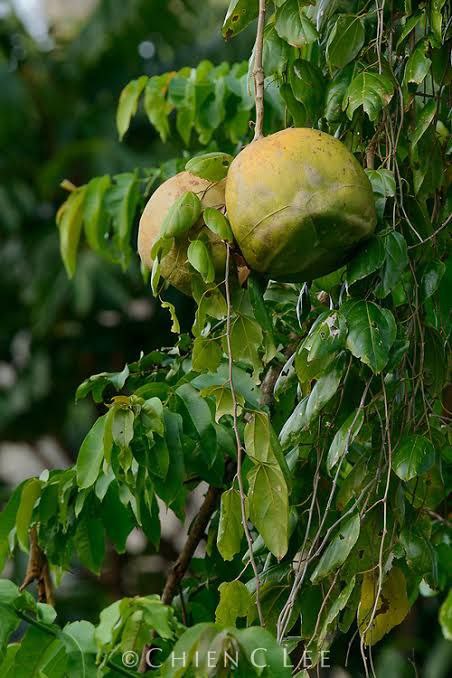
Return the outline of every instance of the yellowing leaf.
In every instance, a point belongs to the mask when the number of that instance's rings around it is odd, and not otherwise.
[[[238,617],[246,617],[251,604],[251,595],[244,583],[238,581],[233,581],[229,582],[224,582],[219,586],[220,600],[216,610],[216,623],[226,626],[234,626]]]
[[[221,499],[220,517],[217,540],[217,547],[223,559],[230,561],[240,551],[240,547],[243,534],[243,529],[241,519],[241,505],[239,492],[233,488],[223,493]]]
[[[218,385],[220,386],[213,385],[200,391],[201,396],[214,396],[216,403],[216,408],[215,421],[218,423],[222,416],[227,415],[233,415],[234,408],[231,390],[230,390],[229,386]],[[236,398],[238,405],[238,414],[240,414],[245,401],[244,397],[240,394],[236,393]]]
[[[406,581],[403,573],[399,568],[393,567],[384,581],[376,606],[375,602],[378,588],[378,572],[365,572],[362,585],[360,604],[358,610],[358,627],[366,645],[374,645],[393,628],[402,622],[408,613],[409,605],[406,589]],[[371,621],[374,605],[375,609],[374,617]]]

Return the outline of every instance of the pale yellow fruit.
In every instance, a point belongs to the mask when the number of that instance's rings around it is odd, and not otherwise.
[[[139,224],[138,241],[138,251],[141,259],[145,266],[151,269],[152,265],[151,250],[154,243],[160,236],[161,227],[168,211],[177,199],[187,192],[194,192],[201,201],[203,209],[207,207],[222,208],[225,203],[225,181],[213,183],[195,176],[187,172],[181,172],[163,183],[153,194],[146,205]],[[170,252],[163,257],[161,263],[161,276],[175,287],[186,294],[191,296],[191,273],[187,258],[187,250],[190,240],[198,237],[201,232],[206,235],[210,243],[210,249],[217,274],[219,279],[223,279],[225,274],[226,249],[224,243],[204,225],[201,219],[186,235],[176,239]]]
[[[227,214],[236,240],[249,267],[272,278],[283,281],[306,281],[326,274],[340,267],[350,258],[359,242],[369,237],[375,229],[376,221],[375,204],[370,182],[358,161],[340,141],[317,130],[305,128],[291,128],[253,142],[234,159],[228,172],[226,190]]]

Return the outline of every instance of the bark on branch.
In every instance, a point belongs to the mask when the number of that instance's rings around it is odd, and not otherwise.
[[[263,136],[264,110],[264,85],[263,50],[263,46],[266,6],[266,0],[259,0],[259,12],[256,39],[254,53],[254,67],[253,72],[255,96],[256,116],[254,142]]]

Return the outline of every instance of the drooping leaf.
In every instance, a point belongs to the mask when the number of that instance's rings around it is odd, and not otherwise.
[[[402,480],[408,481],[429,470],[435,462],[435,450],[431,442],[423,436],[419,435],[412,435],[402,439],[394,454],[392,461],[392,467],[397,476]]]
[[[3,571],[5,561],[9,552],[9,536],[15,525],[17,512],[20,505],[22,491],[26,481],[25,481],[16,487],[5,506],[0,514],[0,572]]]
[[[232,581],[230,582],[224,582],[219,586],[220,600],[215,613],[216,618],[215,622],[225,627],[234,626],[238,617],[246,617],[252,602],[250,593],[245,585],[239,581]]]
[[[327,468],[329,472],[335,465],[347,452],[349,447],[358,434],[364,422],[364,415],[362,410],[355,410],[344,422],[335,435],[328,452],[327,463]]]
[[[294,47],[300,48],[310,44],[318,39],[318,33],[314,25],[308,17],[304,14],[300,5],[299,0],[286,0],[277,10],[275,27],[276,31],[280,37]]]
[[[376,288],[375,293],[378,298],[384,298],[392,291],[399,281],[402,274],[408,264],[408,253],[406,241],[402,234],[392,230],[384,239],[383,244],[385,252],[385,257],[383,269],[381,277],[381,284]]]
[[[406,64],[404,77],[404,81],[406,84],[413,83],[417,85],[421,84],[429,72],[432,62],[426,55],[428,45],[428,41],[420,41],[410,56]]]
[[[212,258],[206,246],[202,240],[195,240],[190,243],[187,252],[188,260],[195,270],[199,272],[205,283],[212,283],[215,278],[215,270]]]
[[[290,661],[283,649],[277,642],[274,636],[267,630],[256,626],[235,631],[235,636],[244,652],[247,659],[251,666],[260,667],[265,667],[265,671],[273,678],[290,678],[292,674],[292,668],[290,665]]]
[[[83,221],[83,209],[86,192],[86,187],[82,187],[72,192],[60,208],[56,218],[59,230],[61,255],[65,266],[68,277],[71,279],[75,272],[77,256]]]
[[[330,70],[343,68],[350,62],[354,60],[359,53],[364,44],[365,36],[365,31],[362,19],[358,16],[347,15],[345,14],[338,16],[328,37],[326,48],[326,59]]]
[[[33,510],[36,503],[41,494],[42,488],[42,482],[36,478],[32,478],[25,483],[21,492],[20,501],[16,516],[16,532],[18,541],[23,550],[28,551],[28,541],[29,543],[28,533],[32,519]]]
[[[203,397],[208,396],[213,396],[215,399],[216,410],[215,417],[215,421],[218,423],[223,415],[228,415],[232,416],[234,411],[234,407],[232,395],[229,385],[220,385],[216,386],[214,385],[201,390],[201,394]],[[236,392],[237,410],[239,416],[240,416],[245,400],[242,394]]]
[[[206,226],[221,239],[233,244],[234,240],[233,234],[228,220],[219,210],[212,208],[206,208],[203,214],[203,218]]]
[[[153,76],[148,80],[145,91],[144,105],[146,113],[151,123],[156,129],[164,142],[168,139],[170,132],[168,116],[173,107],[168,101],[166,97],[169,83],[175,74],[171,72],[166,74]]]
[[[429,100],[426,104],[422,109],[419,114],[417,118],[414,133],[411,138],[411,144],[412,148],[415,147],[426,131],[431,124],[436,114],[437,109],[437,105],[435,100]]]
[[[196,337],[193,345],[192,360],[192,367],[195,372],[203,372],[207,371],[211,372],[215,372],[218,368],[221,362],[223,353],[217,340],[209,338],[200,337]]]
[[[377,601],[376,597],[378,586],[378,572],[366,572],[363,578],[360,604],[358,610],[358,626],[365,645],[374,645],[388,632],[403,621],[409,610],[409,604],[406,589],[406,581],[403,573],[398,567],[393,567],[383,582],[381,592]],[[375,615],[372,620],[372,613],[375,607]]]
[[[217,546],[221,555],[224,560],[232,560],[239,551],[243,534],[243,530],[241,518],[241,502],[239,492],[232,488],[223,493],[221,497],[220,519],[219,523],[217,539]]]
[[[288,490],[283,474],[279,467],[262,464],[256,464],[248,474],[249,488],[248,498],[249,504],[250,519],[261,535],[268,549],[280,560],[287,552],[288,540]]]
[[[347,266],[347,280],[350,285],[366,277],[381,268],[384,262],[385,256],[385,252],[382,237],[374,237],[367,242],[363,248]]]
[[[187,233],[190,229],[198,220],[201,214],[202,206],[199,198],[194,192],[186,192],[175,201],[166,215],[161,228],[161,235],[165,238],[180,237]]]
[[[309,61],[301,59],[297,59],[290,65],[289,72],[289,80],[295,99],[302,104],[305,110],[307,119],[314,121],[318,119],[323,102],[325,85],[325,81],[322,73],[320,69]]]
[[[363,71],[356,76],[349,85],[344,105],[346,109],[349,119],[352,119],[354,112],[362,106],[364,111],[368,116],[371,121],[375,121],[378,117],[381,110],[389,104],[392,98],[394,90],[394,84],[388,75],[379,73],[372,71]]]
[[[431,261],[426,266],[423,272],[421,283],[421,296],[424,301],[434,295],[437,290],[446,271],[446,265],[441,261]]]
[[[148,76],[141,76],[141,77],[128,83],[122,91],[120,97],[117,111],[116,122],[120,141],[123,138],[129,127],[132,116],[136,113],[138,105],[138,101],[148,80]]]
[[[78,555],[82,564],[88,569],[96,574],[100,574],[100,570],[104,559],[105,551],[104,527],[101,519],[97,517],[89,515],[84,511],[79,518],[77,524],[74,540]]]
[[[342,522],[337,533],[329,544],[321,557],[319,562],[310,578],[312,583],[316,583],[337,569],[344,563],[358,539],[360,531],[360,518],[359,513]]]
[[[448,594],[446,598],[441,606],[439,615],[439,619],[444,638],[448,640],[452,640],[452,588]]]
[[[107,415],[103,415],[97,419],[95,423],[86,436],[81,446],[78,454],[76,467],[77,477],[77,483],[80,489],[90,488],[96,482],[104,455],[104,443],[105,427]]]
[[[172,323],[171,328],[171,332],[176,334],[180,334],[180,326],[179,321],[177,317],[175,306],[171,303],[167,301],[161,301],[161,307],[168,309],[171,319]]]
[[[341,305],[340,311],[345,315],[349,330],[346,341],[347,347],[353,355],[369,366],[373,372],[377,374],[383,370],[389,359],[389,352],[396,338],[396,324],[391,311],[382,308],[372,302],[350,300]]]
[[[87,184],[83,209],[83,214],[84,230],[88,243],[93,250],[101,253],[106,245],[106,240],[105,238],[108,233],[109,220],[105,210],[105,195],[111,185],[111,178],[107,175],[99,177],[95,177]]]

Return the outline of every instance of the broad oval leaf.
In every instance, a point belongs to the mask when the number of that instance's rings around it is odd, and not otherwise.
[[[203,215],[204,222],[207,227],[221,239],[232,244],[234,242],[234,238],[228,219],[218,210],[214,208],[205,208]]]
[[[104,440],[106,420],[108,415],[104,415],[99,417],[84,439],[80,448],[76,463],[77,481],[78,486],[82,489],[90,487],[94,484],[98,477],[102,461],[104,457]]]
[[[348,87],[345,104],[348,117],[352,119],[355,110],[361,107],[368,116],[371,121],[375,121],[381,110],[389,104],[392,98],[394,90],[394,86],[393,82],[389,76],[372,71],[363,71],[354,78]]]
[[[239,492],[232,488],[223,493],[221,497],[220,516],[217,538],[217,547],[223,559],[229,561],[240,551],[240,547],[243,534],[243,529],[241,515],[241,501]]]
[[[215,271],[212,259],[208,249],[204,242],[201,240],[196,240],[191,242],[188,248],[187,253],[188,260],[195,270],[199,272],[205,283],[212,283],[215,278]]]
[[[186,192],[179,198],[175,202],[171,207],[166,215],[161,228],[161,235],[164,238],[180,237],[187,233],[190,229],[198,220],[201,214],[202,208],[201,201],[195,193],[191,192]]]
[[[326,48],[326,59],[330,70],[343,68],[357,56],[364,44],[365,36],[365,31],[363,21],[359,16],[345,15],[339,15],[335,21],[332,29],[328,37]]]
[[[186,163],[185,168],[190,173],[202,178],[213,182],[217,182],[223,179],[227,174],[233,158],[230,154],[218,152],[213,152],[194,157]]]
[[[378,374],[383,370],[389,360],[389,352],[395,340],[397,331],[396,324],[391,311],[381,308],[376,303],[359,300],[350,300],[341,305],[340,312],[345,316],[348,326],[348,333],[346,341],[346,345],[353,355],[369,366],[374,373]]]
[[[360,604],[358,610],[358,627],[361,635],[366,645],[373,645],[394,627],[403,621],[409,610],[409,602],[407,596],[405,576],[399,568],[393,567],[383,583],[378,601],[376,597],[378,589],[378,571],[365,572],[362,584]],[[374,607],[376,612],[371,622],[371,618]]]
[[[356,514],[342,523],[337,533],[321,557],[319,562],[310,578],[312,583],[316,583],[340,567],[346,560],[357,540],[360,532],[360,515]]]
[[[435,462],[435,449],[432,443],[426,437],[419,435],[413,435],[404,438],[395,451],[392,461],[392,469],[401,480],[408,481],[417,476],[429,470]]]
[[[59,230],[61,255],[69,278],[73,276],[75,272],[77,255],[80,239],[83,221],[83,209],[86,192],[86,187],[82,187],[72,192],[60,208],[57,213],[56,219]]]
[[[250,519],[262,537],[267,547],[279,561],[286,554],[288,545],[288,521],[289,517],[288,504],[288,490],[283,474],[279,467],[260,464],[256,464],[248,474],[249,488],[248,496]]]
[[[19,506],[17,511],[16,520],[16,532],[18,541],[23,550],[28,551],[28,533],[32,518],[33,509],[37,501],[41,494],[42,486],[42,482],[36,478],[32,478],[24,485],[21,493]]]
[[[227,627],[236,625],[236,621],[238,617],[246,617],[252,602],[251,595],[244,583],[237,581],[224,582],[219,586],[220,600],[215,612],[216,622],[221,625]]]
[[[378,270],[383,266],[385,257],[385,251],[382,237],[374,237],[365,243],[364,247],[351,261],[347,266],[347,282],[350,285],[364,278]]]
[[[364,415],[362,410],[355,410],[344,422],[335,435],[328,452],[327,463],[327,468],[329,472],[335,465],[347,452],[349,447],[358,434],[364,422]]]
[[[286,0],[277,10],[275,28],[280,38],[284,40],[294,47],[300,48],[310,44],[318,39],[318,33],[314,25],[308,17],[303,13],[302,6],[300,6],[299,0]]]
[[[241,32],[246,26],[258,16],[258,0],[230,0],[230,3],[225,18],[222,29],[223,37],[227,40]]]

